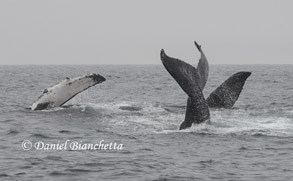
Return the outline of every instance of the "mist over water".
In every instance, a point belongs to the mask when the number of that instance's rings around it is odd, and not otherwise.
[[[27,65],[25,66],[0,66],[0,128],[0,180],[102,180],[106,179],[117,180],[277,180],[291,180],[293,171],[293,65],[211,65],[209,78],[203,93],[206,97],[227,78],[238,71],[251,71],[252,75],[247,79],[242,92],[233,109],[210,109],[211,115],[211,124],[196,125],[188,129],[179,131],[179,126],[184,119],[187,96],[175,81],[161,65],[106,65],[100,66],[96,65],[37,66]],[[44,89],[55,84],[68,77],[74,77],[91,72],[101,74],[107,79],[104,83],[97,85],[78,95],[67,103],[65,107],[39,111],[32,111],[27,109],[38,97]],[[115,142],[123,144],[123,150],[38,150],[32,149],[25,152],[22,148],[23,140],[29,140],[33,143],[40,141],[47,143],[63,143],[67,140],[83,143]]]

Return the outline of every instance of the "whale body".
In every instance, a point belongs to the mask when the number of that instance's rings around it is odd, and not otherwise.
[[[104,82],[106,79],[102,76],[98,74],[90,73],[92,74],[88,74],[73,78],[67,78],[58,84],[44,90],[42,95],[30,106],[31,110],[39,110],[52,108],[61,106],[78,94],[83,91],[97,84]]]

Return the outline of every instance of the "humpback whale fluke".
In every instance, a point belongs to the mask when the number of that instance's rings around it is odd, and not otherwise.
[[[251,74],[251,72],[238,72],[230,77],[219,86],[216,90],[211,93],[207,100],[206,100],[209,107],[214,108],[232,108],[237,100],[243,88],[244,84],[246,80]]]
[[[79,93],[95,85],[105,81],[106,79],[102,76],[98,74],[90,73],[92,74],[88,74],[74,78],[70,78],[66,77],[67,78],[58,84],[44,90],[43,94],[38,98],[38,100],[33,103],[31,107],[32,110],[39,110],[61,106],[71,99]]]
[[[206,84],[208,78],[209,70],[209,66],[208,61],[201,47],[201,45],[199,45],[195,40],[194,43],[198,50],[201,54],[201,56],[198,63],[197,68],[199,79],[199,85],[201,89],[202,90],[203,90]]]
[[[185,119],[181,125],[180,124],[180,129],[185,129],[191,126],[193,123],[198,124],[210,119],[210,115],[208,107],[201,89],[199,83],[200,80],[197,69],[189,64],[177,59],[169,57],[165,54],[164,50],[162,49],[160,54],[161,60],[165,68],[176,81],[183,90],[188,96],[187,106],[186,111]]]

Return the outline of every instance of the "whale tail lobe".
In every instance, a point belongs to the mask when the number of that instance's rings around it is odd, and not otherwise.
[[[251,72],[238,72],[230,77],[225,81],[214,91],[213,91],[207,99],[207,103],[209,107],[214,108],[232,108],[237,100],[242,90],[246,80],[251,74]]]
[[[206,84],[208,78],[209,70],[209,66],[208,61],[201,47],[201,45],[199,45],[195,40],[194,43],[198,50],[201,54],[201,56],[198,63],[197,68],[199,79],[199,85],[201,89],[202,90],[203,90]]]

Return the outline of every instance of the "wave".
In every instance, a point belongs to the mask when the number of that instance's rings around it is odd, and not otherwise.
[[[53,138],[53,137],[40,133],[34,133],[30,135],[32,136],[30,137],[33,137],[39,139],[49,139]]]
[[[244,107],[240,107],[232,109],[211,109],[211,124],[205,124],[207,123],[192,126],[191,128],[184,130],[178,130],[181,123],[184,119],[185,113],[184,106],[166,105],[158,103],[138,102],[132,102],[122,101],[124,102],[100,103],[90,103],[75,105],[71,105],[64,107],[44,111],[47,112],[57,112],[80,116],[88,116],[94,119],[99,117],[106,126],[107,127],[116,130],[123,128],[133,132],[135,134],[158,134],[187,133],[207,134],[226,135],[240,135],[263,136],[268,136],[293,137],[293,119],[292,111],[288,110],[266,109],[268,108],[259,109]]]

